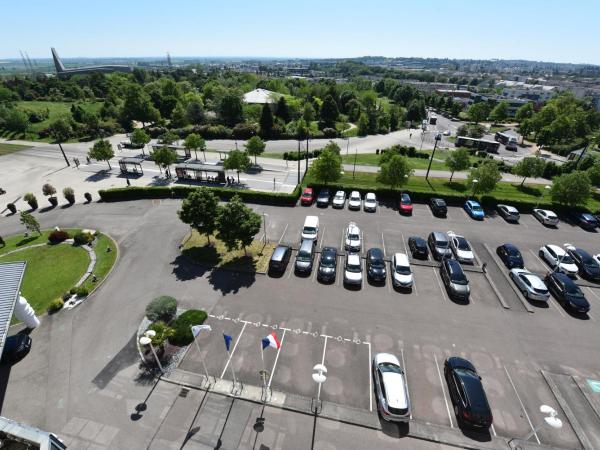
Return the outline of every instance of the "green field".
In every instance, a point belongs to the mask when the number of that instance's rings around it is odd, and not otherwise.
[[[31,147],[20,145],[12,144],[0,143],[0,156],[6,155],[15,152],[26,149]]]
[[[366,154],[356,154],[356,165],[379,166],[380,156],[373,153]],[[431,168],[433,170],[448,170],[444,162],[447,158],[450,152],[443,150],[437,150]],[[413,169],[427,169],[429,163],[429,159],[411,157],[413,158],[408,158]],[[355,155],[351,155],[346,156],[342,151],[342,160],[343,164],[354,164]],[[471,164],[481,159],[473,156],[471,158]],[[430,155],[432,151],[425,150],[421,151]]]

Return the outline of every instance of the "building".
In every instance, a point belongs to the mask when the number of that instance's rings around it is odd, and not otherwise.
[[[0,448],[13,449],[28,449],[51,450],[63,450],[67,448],[54,434],[43,431],[31,426],[26,425],[0,416]]]
[[[63,64],[54,47],[51,50],[57,75],[62,78],[65,78],[74,75],[88,75],[93,73],[132,72],[132,67],[123,65],[110,65],[92,66],[68,69]]]
[[[502,89],[501,97],[505,98],[526,99],[538,103],[543,103],[552,98],[555,94],[559,92],[559,88],[556,86],[537,84],[530,84],[522,81],[500,80],[495,86]]]
[[[245,103],[252,104],[257,104],[276,103],[282,94],[264,89],[259,88],[244,94],[243,99]]]
[[[442,96],[448,96],[453,98],[471,98],[472,92],[467,90],[457,89],[436,89],[436,93]]]

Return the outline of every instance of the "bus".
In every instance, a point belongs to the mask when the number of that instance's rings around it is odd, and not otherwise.
[[[457,147],[463,147],[475,149],[488,152],[486,153],[498,153],[499,148],[500,144],[499,142],[489,140],[472,138],[464,136],[459,136],[456,138],[455,145]]]
[[[432,125],[436,125],[437,123],[437,116],[433,114],[429,117],[429,124]]]
[[[506,150],[517,151],[517,139],[514,135],[504,132],[496,132],[494,140],[506,146]]]

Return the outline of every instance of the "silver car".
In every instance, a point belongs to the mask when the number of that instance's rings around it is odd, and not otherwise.
[[[345,192],[340,190],[341,191],[337,191],[333,199],[332,204],[333,207],[339,209],[343,209],[345,205],[346,199],[346,194]]]
[[[540,277],[524,269],[515,268],[510,270],[510,277],[526,299],[538,301],[547,302],[550,296],[549,292],[545,284]]]
[[[404,369],[400,364],[396,356],[388,353],[377,353],[373,359],[373,375],[379,411],[384,420],[388,421],[403,422],[408,422],[410,418],[410,401]]]

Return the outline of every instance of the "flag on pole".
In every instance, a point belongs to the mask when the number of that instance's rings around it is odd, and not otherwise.
[[[280,349],[281,345],[280,341],[279,341],[275,332],[272,332],[272,333],[262,339],[262,348],[263,350],[269,346],[278,349]]]
[[[232,337],[223,333],[223,338],[224,336],[225,345],[228,352],[230,349],[230,345],[232,341]]]
[[[195,326],[191,326],[191,331],[195,339],[198,335],[201,331],[211,331],[211,329],[210,325],[193,325]]]

